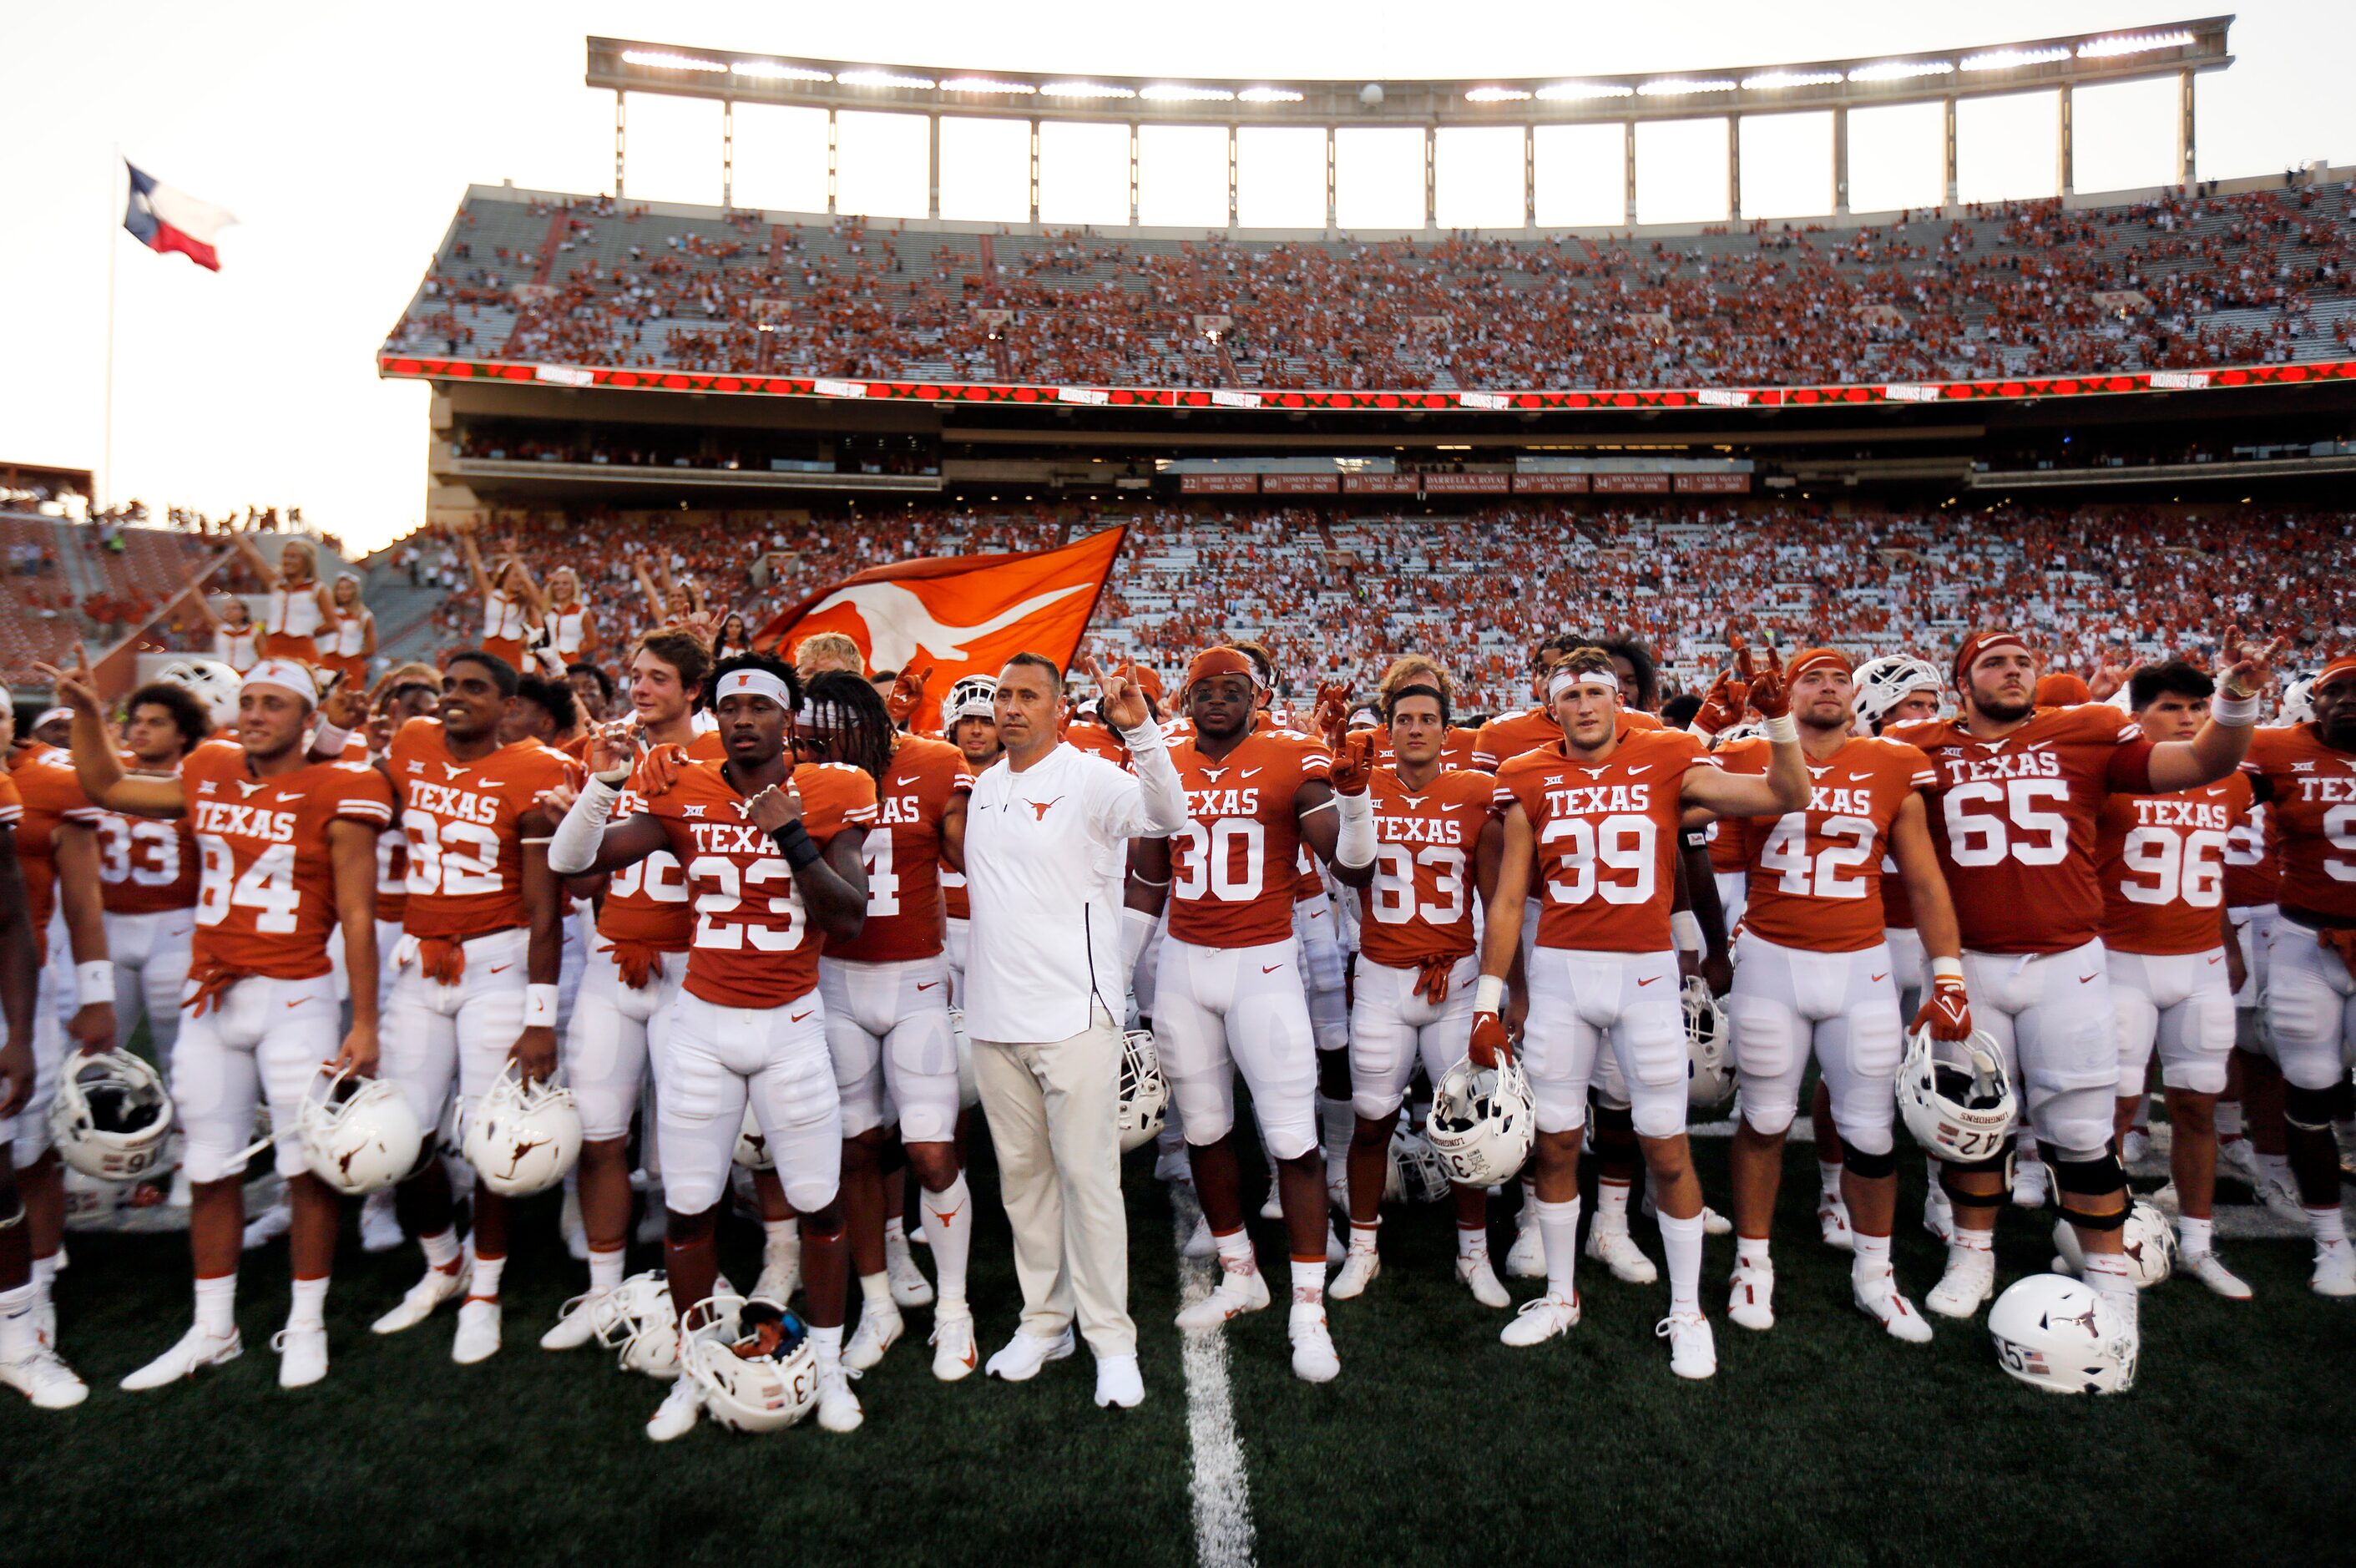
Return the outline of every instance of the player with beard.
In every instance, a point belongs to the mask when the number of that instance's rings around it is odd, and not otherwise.
[[[998,736],[994,708],[996,681],[986,674],[962,679],[952,687],[947,714],[947,737],[960,751],[968,776],[977,776],[998,759],[1004,748]],[[945,949],[949,967],[952,1006],[962,1006],[970,915],[969,895],[964,872],[944,865],[940,870],[945,916]]]
[[[666,1272],[682,1334],[718,1279],[715,1227],[748,1102],[802,1230],[809,1318],[819,1373],[818,1421],[829,1431],[854,1431],[863,1418],[841,1361],[848,1260],[840,1185],[842,1120],[819,991],[818,955],[826,941],[855,939],[864,923],[867,897],[862,843],[877,812],[873,780],[854,767],[792,762],[787,748],[802,689],[791,669],[766,655],[743,654],[723,661],[712,677],[725,761],[692,763],[645,810],[610,821],[634,757],[622,739],[603,734],[591,751],[592,779],[568,811],[551,849],[552,863],[566,876],[616,872],[665,850],[682,861],[697,920],[666,1047],[655,1058],[659,1148],[667,1196]],[[680,1376],[647,1427],[649,1438],[666,1442],[693,1428],[702,1411],[696,1380]]]

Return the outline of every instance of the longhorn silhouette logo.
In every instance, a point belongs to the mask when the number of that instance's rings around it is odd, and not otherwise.
[[[972,657],[965,645],[997,633],[1074,595],[1091,591],[1091,584],[1078,584],[1037,594],[976,625],[955,625],[939,622],[919,595],[897,583],[883,582],[850,585],[832,592],[813,607],[805,620],[841,606],[856,610],[869,633],[871,664],[877,668],[900,668],[915,658],[920,647],[939,660],[963,660]]]

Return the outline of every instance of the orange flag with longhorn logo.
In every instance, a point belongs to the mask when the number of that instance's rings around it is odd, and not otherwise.
[[[923,705],[911,718],[911,728],[937,732],[941,701],[956,680],[979,671],[995,677],[1012,654],[1029,650],[1069,668],[1123,543],[1127,529],[1118,525],[1049,551],[913,560],[863,571],[775,616],[755,637],[755,647],[788,657],[800,639],[823,630],[845,633],[860,645],[871,671],[932,670]]]

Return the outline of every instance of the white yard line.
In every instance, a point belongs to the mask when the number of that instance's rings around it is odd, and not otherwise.
[[[1191,1485],[1198,1559],[1204,1568],[1248,1568],[1255,1561],[1256,1536],[1250,1510],[1249,1485],[1228,1381],[1228,1355],[1223,1333],[1214,1330],[1182,1336],[1182,1362],[1186,1382],[1192,1469]],[[1213,1290],[1219,1272],[1214,1261],[1186,1258],[1183,1251],[1200,1213],[1190,1187],[1175,1183],[1171,1187],[1181,1299],[1184,1305],[1200,1300]]]

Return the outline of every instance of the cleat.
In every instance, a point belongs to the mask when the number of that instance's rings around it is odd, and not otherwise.
[[[1533,1213],[1529,1220],[1517,1226],[1515,1238],[1508,1251],[1505,1262],[1506,1274],[1517,1278],[1544,1279],[1546,1275],[1543,1238]]]
[[[988,1376],[1012,1382],[1030,1380],[1045,1364],[1070,1357],[1075,1351],[1075,1337],[1068,1327],[1054,1337],[1036,1336],[1019,1329],[1000,1350],[990,1359],[984,1369]]]
[[[1713,1334],[1706,1316],[1698,1312],[1670,1315],[1656,1325],[1655,1336],[1670,1340],[1672,1371],[1678,1377],[1697,1380],[1712,1378],[1717,1369]]]
[[[2181,1258],[2179,1268],[2191,1274],[2216,1294],[2230,1300],[2250,1300],[2254,1293],[2247,1283],[2232,1272],[2212,1251]]]
[[[700,1389],[692,1378],[680,1377],[672,1384],[662,1403],[646,1424],[647,1436],[654,1442],[668,1442],[684,1434],[697,1425],[702,1413],[702,1402]]]
[[[392,1187],[383,1187],[368,1195],[362,1205],[360,1219],[360,1237],[364,1252],[373,1254],[397,1250],[405,1239],[396,1211]]]
[[[1246,1259],[1224,1268],[1221,1282],[1210,1294],[1177,1313],[1175,1326],[1183,1332],[1204,1332],[1218,1327],[1235,1316],[1266,1308],[1272,1299],[1266,1281],[1253,1260]]]
[[[278,1382],[284,1389],[302,1388],[319,1381],[326,1376],[328,1363],[327,1337],[324,1327],[297,1328],[290,1326],[272,1337],[271,1348],[281,1355]]]
[[[1182,1250],[1182,1256],[1191,1259],[1209,1259],[1216,1256],[1215,1240],[1208,1226],[1206,1219],[1198,1214],[1194,1226]]]
[[[1624,1228],[1610,1228],[1598,1224],[1591,1227],[1583,1251],[1589,1259],[1605,1264],[1616,1279],[1631,1284],[1652,1284],[1658,1279],[1656,1267],[1643,1252]]]
[[[2030,1157],[2018,1159],[2011,1187],[2010,1201],[2014,1207],[2037,1211],[2046,1206],[2049,1194],[2050,1179],[2047,1168],[2040,1159]]]
[[[2307,1213],[2294,1181],[2289,1176],[2264,1174],[2254,1189],[2259,1203],[2276,1219],[2297,1223],[2303,1230],[2308,1225]]]
[[[1154,1179],[1166,1184],[1192,1184],[1191,1162],[1183,1144],[1157,1152],[1153,1171]]]
[[[426,1321],[441,1304],[464,1296],[471,1273],[462,1258],[459,1267],[450,1271],[429,1267],[420,1281],[410,1288],[397,1306],[376,1319],[370,1331],[382,1336],[404,1331]]]
[[[1379,1253],[1374,1249],[1352,1247],[1347,1253],[1338,1273],[1328,1288],[1327,1294],[1334,1299],[1354,1299],[1362,1294],[1368,1284],[1380,1275],[1381,1264]]]
[[[37,1339],[21,1359],[0,1363],[0,1384],[23,1393],[34,1407],[46,1410],[63,1410],[80,1404],[88,1398],[88,1386],[71,1370],[49,1344]]]
[[[488,1359],[501,1348],[501,1304],[497,1298],[469,1298],[461,1305],[452,1348],[452,1359],[459,1365],[473,1365]]]
[[[1721,1236],[1730,1234],[1732,1230],[1731,1222],[1720,1213],[1705,1204],[1701,1211],[1705,1236]],[[1642,1199],[1642,1211],[1644,1217],[1657,1221],[1658,1210],[1648,1187]]]
[[[846,1434],[856,1430],[863,1423],[863,1413],[860,1402],[849,1386],[852,1374],[839,1361],[820,1360],[818,1369],[818,1401],[817,1418],[823,1430]]]
[[[1826,1195],[1820,1202],[1817,1212],[1821,1239],[1828,1248],[1844,1252],[1854,1251],[1854,1239],[1845,1202],[1836,1196]]]
[[[122,1380],[120,1387],[129,1391],[146,1391],[193,1377],[200,1370],[226,1364],[241,1355],[241,1340],[234,1327],[228,1336],[217,1338],[193,1326],[174,1346],[155,1359]]]
[[[1515,1319],[1501,1331],[1500,1341],[1508,1347],[1522,1348],[1535,1346],[1567,1332],[1579,1324],[1581,1315],[1580,1301],[1575,1294],[1568,1299],[1553,1294],[1540,1295],[1523,1304]]]
[[[1923,1229],[1944,1244],[1951,1243],[1953,1237],[1952,1203],[1944,1191],[1934,1185],[1926,1193],[1922,1214]]]
[[[1137,1358],[1133,1355],[1098,1358],[1095,1402],[1101,1408],[1132,1409],[1143,1400],[1144,1392]]]
[[[560,1351],[574,1349],[586,1344],[597,1335],[597,1309],[610,1293],[590,1292],[571,1299],[562,1307],[558,1321],[541,1336],[538,1346],[544,1350]]]
[[[2318,1248],[2310,1281],[2310,1288],[2318,1294],[2336,1298],[2356,1296],[2356,1248],[2342,1241]]]
[[[1485,1251],[1472,1255],[1460,1255],[1455,1261],[1455,1277],[1459,1283],[1467,1286],[1477,1303],[1491,1309],[1503,1309],[1512,1305],[1511,1298],[1495,1273]]]
[[[1283,1218],[1279,1187],[1272,1181],[1258,1212],[1261,1219],[1274,1220]]]
[[[2152,1141],[2147,1129],[2132,1126],[2120,1142],[2119,1157],[2124,1165],[2134,1166],[2148,1161],[2152,1155]]]
[[[1329,1219],[1326,1241],[1326,1262],[1328,1266],[1337,1265],[1344,1262],[1347,1254],[1346,1248],[1339,1237],[1336,1230]]]
[[[934,1287],[914,1261],[905,1236],[896,1240],[886,1234],[886,1271],[891,1298],[894,1305],[904,1309],[930,1305],[935,1300]]]
[[[841,1353],[841,1363],[853,1371],[862,1372],[877,1365],[905,1331],[905,1321],[897,1306],[887,1300],[865,1304],[856,1328]]]
[[[1773,1273],[1771,1264],[1749,1265],[1738,1262],[1732,1273],[1728,1316],[1732,1322],[1746,1328],[1760,1331],[1772,1329],[1775,1320],[1772,1307]]]
[[[1955,1319],[1970,1319],[1995,1293],[1995,1260],[1992,1252],[1951,1245],[1944,1273],[1926,1296],[1924,1305],[1931,1310]]]
[[[1879,1323],[1889,1335],[1906,1343],[1928,1343],[1933,1336],[1931,1327],[1895,1284],[1893,1271],[1885,1268],[1870,1280],[1853,1276],[1853,1300],[1858,1308]]]
[[[2240,1181],[2254,1189],[2262,1179],[2262,1173],[2256,1160],[2254,1145],[2245,1137],[2236,1137],[2229,1140],[2221,1138],[2218,1144],[2216,1173],[2218,1176]]]
[[[752,1292],[752,1297],[786,1305],[799,1287],[801,1276],[801,1257],[799,1237],[789,1233],[779,1240],[765,1241],[762,1267]]]
[[[1338,1375],[1339,1363],[1322,1302],[1296,1300],[1291,1306],[1287,1334],[1291,1345],[1291,1365],[1295,1375],[1302,1380],[1316,1383],[1331,1381]]]
[[[283,1197],[245,1225],[241,1245],[244,1251],[255,1251],[285,1235],[291,1228],[291,1208]]]
[[[971,1373],[979,1361],[971,1313],[946,1307],[938,1314],[929,1341],[934,1348],[932,1369],[936,1380],[947,1382],[960,1381]]]

